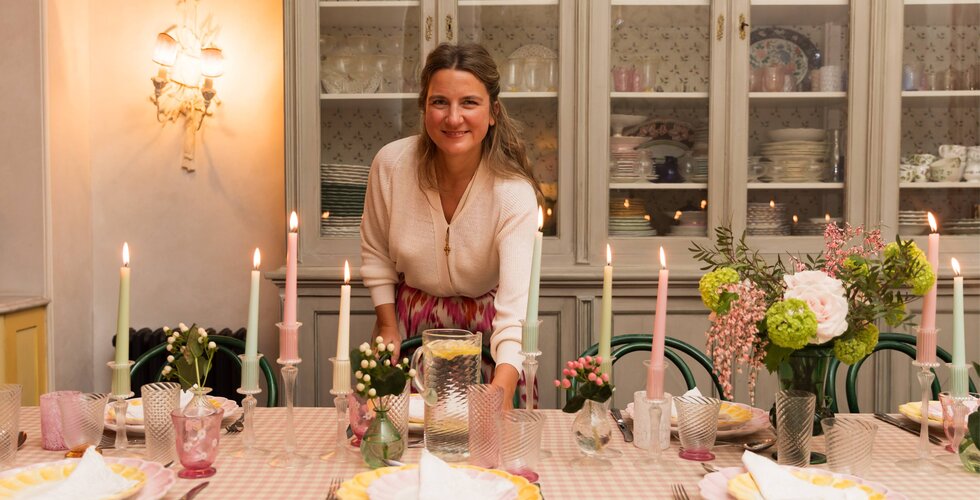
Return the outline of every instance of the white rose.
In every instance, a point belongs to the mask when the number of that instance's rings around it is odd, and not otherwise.
[[[787,286],[784,299],[796,298],[804,301],[816,316],[817,322],[817,336],[809,342],[816,344],[823,344],[844,333],[847,329],[847,320],[848,306],[842,281],[831,277],[821,271],[803,271],[795,274],[783,276]]]

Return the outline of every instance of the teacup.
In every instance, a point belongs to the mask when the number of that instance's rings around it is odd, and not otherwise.
[[[970,161],[967,165],[963,173],[963,178],[968,182],[980,182],[980,161]]]
[[[907,163],[918,166],[924,166],[928,167],[932,163],[937,160],[937,157],[934,155],[926,153],[918,153],[914,154],[911,154],[906,157]]]
[[[980,162],[980,146],[974,146],[967,148],[967,159],[970,161]]]
[[[904,163],[900,165],[899,178],[901,182],[913,182],[915,175],[915,169],[918,168],[914,165]]]
[[[929,181],[934,182],[958,182],[962,176],[963,172],[963,168],[961,168],[961,163],[959,158],[952,157],[941,159],[933,163],[929,166],[928,175]]]
[[[966,146],[960,145],[956,145],[944,144],[939,147],[939,153],[941,158],[958,158],[961,162],[966,160],[966,156],[967,150]]]
[[[928,177],[929,165],[916,165],[914,168],[912,182],[928,182]]]

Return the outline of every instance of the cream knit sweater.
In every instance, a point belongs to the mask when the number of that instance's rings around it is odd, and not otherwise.
[[[520,372],[522,368],[520,320],[526,313],[532,244],[537,225],[537,203],[532,186],[524,180],[499,178],[481,164],[471,181],[450,223],[446,222],[438,191],[421,189],[418,182],[415,155],[417,137],[413,136],[390,143],[379,151],[371,166],[361,227],[362,279],[369,289],[375,306],[394,302],[396,285],[401,274],[408,285],[438,297],[458,296],[479,297],[496,288],[494,304],[496,311],[490,342],[491,352],[496,363],[510,364]]]

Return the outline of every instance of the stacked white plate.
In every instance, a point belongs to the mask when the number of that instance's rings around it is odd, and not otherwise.
[[[691,151],[696,155],[706,157],[708,152],[709,136],[709,127],[706,125],[693,129],[693,138],[694,144]]]
[[[747,205],[747,233],[750,235],[789,235],[791,229],[789,220],[786,215],[787,211],[785,203],[776,203],[773,208],[768,202],[749,202]]]
[[[944,232],[956,235],[969,235],[980,234],[980,219],[971,219],[966,218],[962,219],[956,219],[946,223],[943,226]]]
[[[773,161],[773,165],[769,170],[768,176],[775,182],[820,182],[827,172],[826,154],[827,148],[825,141],[783,141],[765,143],[760,147],[759,154]]]
[[[707,156],[695,156],[691,158],[693,165],[693,169],[691,173],[683,175],[685,182],[698,183],[706,183],[708,180],[708,160]],[[679,161],[685,161],[683,159]]]
[[[670,234],[676,236],[706,236],[706,218],[707,212],[702,210],[695,210],[693,211],[681,211],[681,216],[676,220],[678,225],[672,226],[670,230]]]
[[[641,200],[632,200],[629,207],[624,206],[623,200],[610,200],[609,233],[610,236],[653,236],[657,234],[655,229],[652,228],[650,221],[646,219],[647,213]]]
[[[650,140],[646,137],[622,136],[612,136],[610,140],[610,181],[615,182],[643,182],[654,180],[656,176],[651,167],[644,172],[641,166],[641,160],[648,160],[649,151],[634,149],[639,145]]]
[[[328,236],[351,236],[359,234],[359,230],[370,166],[360,165],[326,164],[321,166],[320,176],[321,180],[321,235]]]
[[[904,210],[899,210],[899,235],[918,235],[930,233],[930,227],[928,221],[928,211]]]

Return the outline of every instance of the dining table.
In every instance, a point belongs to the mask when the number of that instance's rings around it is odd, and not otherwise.
[[[617,430],[608,446],[623,453],[611,460],[611,467],[591,468],[572,463],[581,455],[570,431],[575,415],[555,410],[539,410],[546,416],[541,447],[552,455],[540,461],[535,469],[543,497],[547,499],[608,499],[672,498],[671,485],[680,484],[691,498],[700,498],[698,484],[707,473],[700,463],[678,458],[679,444],[675,435],[668,449],[663,452],[661,467],[658,471],[642,463],[648,452],[626,442]],[[323,407],[296,407],[294,417],[298,451],[310,459],[306,466],[285,469],[270,467],[268,458],[235,458],[233,452],[242,447],[242,432],[221,435],[215,475],[206,479],[178,479],[163,498],[177,499],[205,480],[210,483],[196,499],[252,498],[325,499],[333,479],[345,481],[369,468],[360,460],[343,463],[320,460],[321,456],[333,450],[336,442],[335,409]],[[942,446],[931,445],[931,454],[942,457],[949,466],[947,475],[935,476],[899,468],[895,461],[915,456],[918,437],[875,419],[878,426],[870,470],[861,477],[879,483],[910,498],[976,498],[980,487],[980,475],[966,471]],[[64,452],[43,450],[41,443],[39,407],[21,407],[20,427],[28,436],[24,446],[16,453],[14,467],[62,459]],[[282,451],[285,445],[286,409],[259,407],[253,413],[257,447],[276,453]],[[741,466],[742,447],[716,444],[712,452],[717,456],[710,463],[720,468]],[[418,463],[422,448],[410,447],[401,459],[404,463]],[[824,438],[817,436],[812,442],[813,451],[825,451]],[[769,429],[738,439],[747,440],[773,436]],[[873,419],[872,414],[839,414],[843,418]],[[179,470],[180,464],[175,462],[170,468]]]

